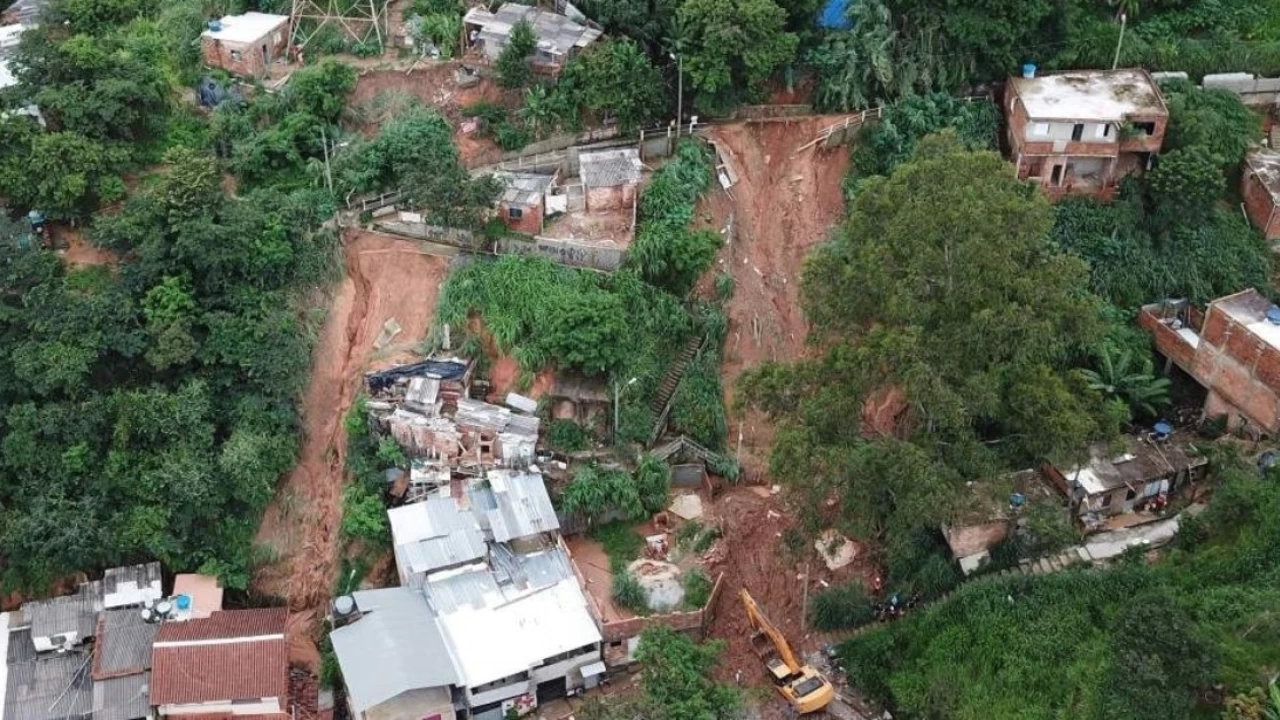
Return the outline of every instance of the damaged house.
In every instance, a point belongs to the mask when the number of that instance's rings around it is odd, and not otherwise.
[[[557,76],[568,61],[601,37],[603,31],[580,23],[563,15],[528,5],[504,3],[493,13],[482,7],[472,7],[463,18],[468,46],[492,62],[496,61],[509,42],[513,28],[522,21],[531,25],[537,40],[536,48],[529,61],[536,72]]]

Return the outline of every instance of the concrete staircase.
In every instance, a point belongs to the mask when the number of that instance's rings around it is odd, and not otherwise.
[[[706,340],[706,336],[696,335],[689,339],[679,355],[669,368],[651,404],[651,409],[657,418],[649,439],[649,446],[656,442],[665,427],[670,410],[672,400],[684,376],[685,371],[689,365],[703,346]]]

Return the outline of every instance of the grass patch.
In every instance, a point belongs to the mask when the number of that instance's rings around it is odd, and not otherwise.
[[[553,420],[548,427],[547,438],[548,445],[555,450],[565,453],[579,452],[588,449],[590,442],[590,436],[587,430],[572,420]]]
[[[713,588],[713,583],[707,575],[700,570],[694,569],[684,574],[681,579],[681,584],[685,592],[683,602],[685,609],[690,610],[698,610],[706,604]]]
[[[616,577],[625,574],[627,565],[632,561],[640,557],[644,544],[644,538],[639,535],[630,524],[623,522],[614,522],[597,527],[591,534],[593,539],[600,542],[609,558],[610,564],[610,570]],[[615,590],[618,583],[615,577]]]
[[[700,554],[707,551],[721,535],[720,531],[717,527],[704,525],[696,520],[687,522],[676,531],[676,543],[679,548],[696,554]]]
[[[644,591],[639,582],[632,574],[624,570],[614,575],[612,585],[612,599],[619,606],[627,609],[638,615],[648,615],[650,611]]]

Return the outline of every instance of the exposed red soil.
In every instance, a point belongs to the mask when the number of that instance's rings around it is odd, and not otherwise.
[[[727,642],[727,649],[716,669],[721,680],[756,687],[770,686],[763,667],[750,645],[751,632],[739,595],[740,589],[746,589],[788,640],[794,651],[801,654],[819,650],[822,639],[816,632],[801,632],[801,613],[804,595],[804,574],[807,565],[810,576],[809,592],[811,596],[828,585],[860,578],[868,584],[876,571],[868,553],[860,552],[854,562],[836,571],[828,569],[810,542],[790,550],[784,540],[784,532],[795,523],[778,496],[770,495],[760,487],[737,487],[728,490],[715,499],[707,509],[708,522],[719,522],[729,551],[722,562],[711,566],[707,573],[712,576],[724,572],[724,585],[716,604],[710,634]],[[787,717],[788,707],[775,695],[770,695],[770,701],[760,708],[763,718]]]
[[[355,231],[344,234],[347,274],[334,295],[313,356],[311,378],[301,403],[302,443],[299,462],[281,484],[265,514],[256,541],[275,550],[279,559],[256,572],[252,588],[258,593],[287,599],[291,612],[289,629],[292,660],[315,667],[316,654],[310,638],[333,592],[337,570],[346,438],[344,419],[359,391],[361,374],[373,357],[373,344],[386,320],[394,317],[404,330],[396,339],[398,351],[423,340],[433,315],[439,287],[447,273],[449,259],[425,254],[417,244],[379,234]]]
[[[513,356],[501,355],[490,352],[491,363],[488,372],[490,387],[488,398],[489,402],[500,404],[509,392],[515,392],[535,400],[540,399],[554,388],[555,376],[555,368],[547,368],[536,373],[531,386],[521,390],[519,384],[520,370],[518,362]]]
[[[731,242],[721,253],[718,269],[730,272],[735,280],[735,293],[727,305],[729,329],[722,367],[727,402],[732,405],[735,381],[746,370],[768,361],[792,361],[804,354],[807,327],[800,301],[800,280],[806,253],[829,236],[845,211],[841,183],[848,165],[848,150],[821,151],[813,147],[797,154],[796,150],[837,119],[817,117],[783,122],[739,123],[712,128],[711,136],[728,155],[739,177],[728,198],[724,193],[708,194],[699,213],[710,213],[717,229],[732,225]],[[759,412],[748,412],[745,417],[731,416],[729,442],[736,450],[748,478],[764,475],[774,430]]]
[[[461,127],[463,119],[460,109],[481,101],[501,103],[503,99],[502,91],[490,79],[482,77],[477,85],[467,88],[459,88],[454,77],[455,71],[463,65],[461,61],[428,61],[420,63],[407,73],[404,69],[371,69],[362,71],[349,100],[350,107],[360,109],[361,121],[358,128],[369,137],[375,135],[379,127],[391,118],[393,113],[376,110],[377,98],[390,91],[408,94],[440,112],[455,128],[454,137],[464,164],[471,167],[493,163],[501,159],[501,150],[490,140],[463,133]]]
[[[95,247],[85,238],[82,229],[59,225],[50,225],[49,228],[55,247],[59,248],[58,253],[69,267],[80,267],[106,265],[114,268],[119,262],[119,258],[111,251]]]

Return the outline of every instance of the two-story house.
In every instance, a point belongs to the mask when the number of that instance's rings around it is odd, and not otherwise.
[[[1113,200],[1122,177],[1149,169],[1153,156],[1160,151],[1168,119],[1168,111],[1161,90],[1148,73],[1141,69],[1078,71],[1038,76],[1030,65],[1022,77],[1010,78],[1004,100],[1009,147],[1019,178],[1039,184],[1053,201],[1071,195],[1084,195]]]

